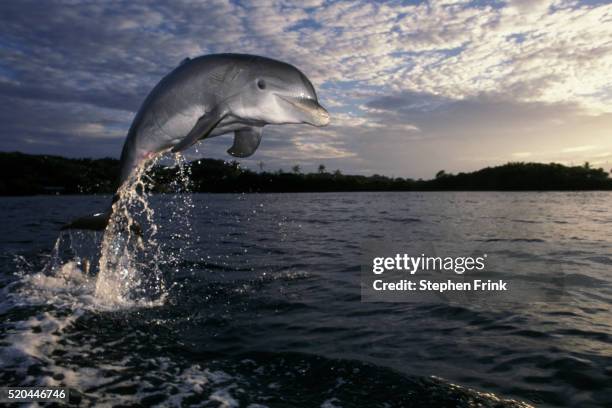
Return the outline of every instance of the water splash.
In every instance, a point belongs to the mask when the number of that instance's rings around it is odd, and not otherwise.
[[[187,245],[182,245],[178,246],[176,255],[172,259],[175,263],[185,258],[185,253],[187,246],[196,243],[197,239],[197,234],[195,234],[191,222],[193,212],[195,207],[191,191],[191,169],[184,157],[178,152],[174,157],[175,161],[174,164],[178,171],[177,176],[170,185],[171,190],[175,192],[170,200],[166,201],[168,203],[170,216],[168,222],[175,226],[171,239],[176,242],[181,242]]]
[[[99,270],[95,290],[95,297],[106,303],[124,306],[138,304],[163,303],[167,291],[160,266],[162,252],[156,237],[159,228],[154,221],[154,210],[149,204],[149,188],[152,180],[145,174],[156,164],[156,160],[152,160],[137,171],[133,178],[123,185],[118,192],[119,199],[114,203],[108,226],[105,230],[100,248]],[[138,220],[144,220],[144,228],[140,226]]]
[[[190,192],[191,170],[185,158],[179,154],[174,154],[170,165],[177,169],[176,176],[169,185],[170,193],[158,204],[164,206],[164,214],[171,214],[159,225],[155,218],[155,211],[150,202],[153,181],[147,173],[158,163],[158,159],[152,160],[138,170],[131,180],[123,185],[118,192],[119,199],[113,203],[112,214],[104,233],[78,230],[61,231],[38,279],[54,278],[59,283],[65,281],[65,286],[73,288],[86,279],[89,292],[95,304],[103,308],[147,307],[164,304],[171,287],[164,278],[164,271],[178,271],[180,262],[187,256],[187,252],[198,238],[194,231],[190,220],[194,205]],[[164,224],[172,226],[170,236],[165,236]],[[163,247],[160,241],[166,242]],[[83,292],[79,289],[79,297]]]
[[[72,265],[80,269],[84,274],[89,275],[92,269],[97,265],[98,251],[102,236],[99,232],[93,232],[78,230],[65,230],[60,232],[55,242],[48,259],[43,266],[42,273],[46,275],[53,275],[58,273],[65,266],[67,258]]]

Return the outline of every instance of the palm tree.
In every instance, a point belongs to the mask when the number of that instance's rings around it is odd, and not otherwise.
[[[320,174],[324,174],[326,172],[326,168],[325,165],[321,164],[318,167],[318,173]]]
[[[299,165],[295,165],[292,167],[292,171],[296,174],[299,174],[300,172],[300,167]]]

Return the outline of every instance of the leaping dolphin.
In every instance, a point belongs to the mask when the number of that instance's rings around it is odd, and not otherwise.
[[[155,86],[138,111],[129,130],[121,155],[119,187],[112,202],[117,201],[124,186],[131,182],[137,173],[148,161],[168,151],[179,152],[204,139],[234,132],[234,143],[227,152],[234,157],[247,157],[253,154],[260,144],[263,126],[270,124],[291,124],[304,123],[316,126],[326,126],[330,120],[329,114],[319,103],[313,85],[303,73],[292,65],[265,57],[241,54],[215,54],[186,59]],[[85,229],[104,230],[112,213],[112,208],[106,212],[80,218],[66,225],[61,229]]]

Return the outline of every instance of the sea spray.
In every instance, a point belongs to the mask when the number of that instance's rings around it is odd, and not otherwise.
[[[118,191],[119,198],[113,205],[112,215],[104,232],[97,232],[77,230],[67,230],[60,232],[40,274],[40,279],[47,277],[63,281],[72,288],[80,279],[70,282],[75,275],[88,280],[88,287],[95,303],[104,308],[159,305],[164,303],[169,290],[174,284],[167,284],[163,272],[185,270],[183,263],[198,237],[191,226],[191,217],[194,207],[190,184],[191,168],[181,154],[170,155],[170,166],[176,169],[175,176],[168,185],[169,191],[159,203],[167,217],[161,220],[155,220],[155,211],[150,201],[153,181],[147,173],[157,164],[158,160],[151,161],[146,167],[140,168],[133,178]],[[159,240],[167,242],[162,245]]]
[[[158,228],[154,221],[154,209],[149,205],[148,192],[150,180],[146,174],[155,164],[157,160],[152,160],[148,165],[139,169],[131,180],[123,185],[118,192],[119,199],[113,203],[113,210],[100,247],[99,271],[94,295],[102,302],[119,305],[130,305],[136,303],[162,302],[166,291],[162,272],[159,266],[161,253],[156,237]],[[145,228],[141,228],[137,221],[140,217],[146,223]]]
[[[68,261],[84,272],[88,276],[97,263],[99,255],[98,250],[101,241],[102,233],[96,232],[77,230],[63,230],[59,234],[49,255],[42,269],[42,273],[48,275],[56,275],[60,273],[62,269]]]
[[[186,258],[186,252],[190,244],[195,244],[197,240],[197,235],[194,231],[191,222],[194,208],[193,197],[191,193],[191,169],[184,157],[179,153],[174,155],[174,164],[178,171],[170,186],[174,193],[171,200],[167,201],[170,216],[169,223],[175,226],[174,231],[171,237],[172,242],[180,242],[181,244],[176,247],[176,252],[172,260],[175,264]]]

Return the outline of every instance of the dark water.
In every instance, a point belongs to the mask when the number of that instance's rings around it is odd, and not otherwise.
[[[67,385],[73,388],[72,402],[82,404],[229,407],[296,407],[521,406],[518,401],[539,406],[608,406],[612,405],[612,193],[385,193],[210,195],[192,195],[192,209],[181,197],[152,196],[162,257],[159,261],[167,288],[163,304],[127,307],[104,306],[94,298],[95,273],[64,259],[62,271],[45,269],[61,225],[72,217],[104,208],[108,197],[41,197],[1,199],[0,270],[2,330],[0,335],[1,383],[8,385]],[[453,246],[471,252],[481,250],[503,262],[508,271],[537,276],[545,283],[547,274],[565,273],[564,296],[555,303],[475,304],[438,302],[424,303],[361,303],[360,298],[360,264],[365,244],[378,241]],[[95,254],[92,242],[101,236],[73,234],[61,256],[70,259],[70,252]]]

